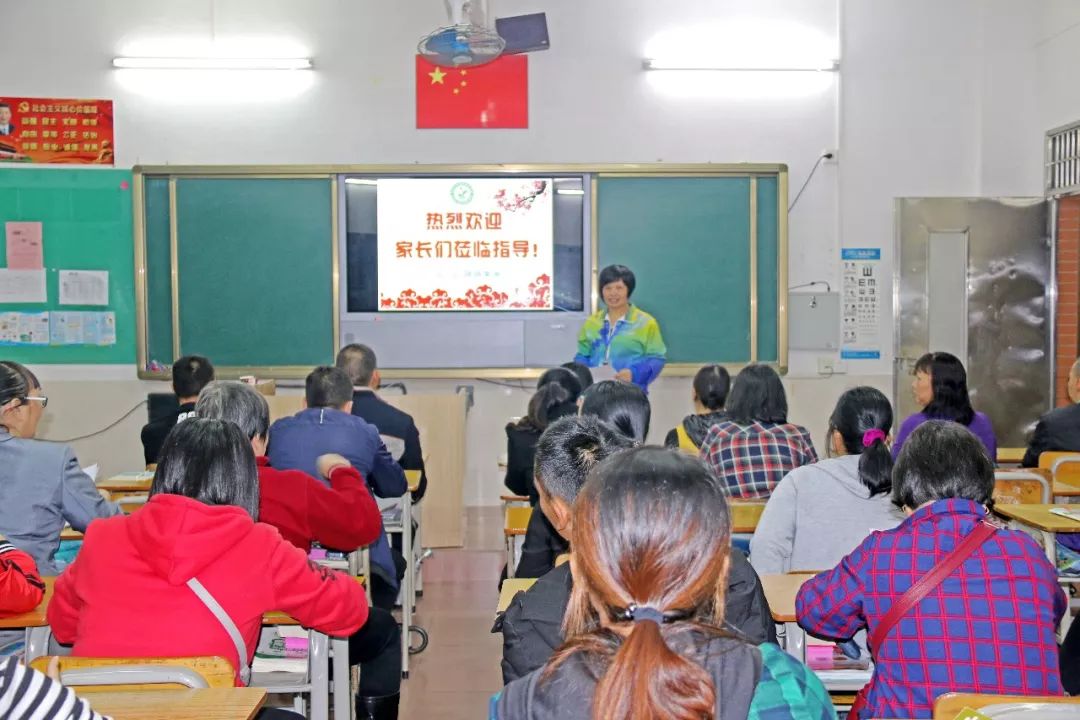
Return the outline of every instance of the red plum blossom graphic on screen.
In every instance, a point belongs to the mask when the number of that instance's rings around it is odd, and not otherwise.
[[[545,180],[535,180],[521,186],[512,196],[508,195],[505,189],[499,189],[495,194],[494,198],[498,206],[502,209],[509,212],[528,211],[532,206],[536,198],[544,194],[549,183]]]
[[[475,310],[550,309],[551,278],[548,274],[544,274],[528,285],[528,296],[525,301],[511,300],[509,294],[485,284],[466,291],[464,296],[452,297],[443,289],[435,289],[428,295],[420,295],[412,288],[401,291],[397,298],[383,297],[380,302],[381,308],[403,310],[448,310],[452,309]]]

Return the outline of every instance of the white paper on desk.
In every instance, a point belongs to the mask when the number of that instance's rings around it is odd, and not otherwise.
[[[100,469],[98,464],[94,464],[88,467],[83,468],[83,472],[89,476],[92,481],[96,481]]]
[[[59,305],[108,305],[108,294],[109,276],[108,271],[64,270],[59,270]]]
[[[8,269],[0,269],[0,303],[43,303],[47,301],[46,282],[45,270],[36,270]]]
[[[616,371],[610,364],[605,364],[590,369],[594,382],[598,382],[606,380],[616,380]]]

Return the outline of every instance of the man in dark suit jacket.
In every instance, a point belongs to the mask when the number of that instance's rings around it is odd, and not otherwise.
[[[354,387],[352,414],[375,426],[387,447],[404,470],[418,470],[421,474],[418,488],[413,494],[413,503],[418,502],[426,492],[427,480],[418,430],[411,416],[381,399],[375,392],[381,381],[375,354],[371,348],[360,344],[351,344],[342,348],[336,359],[336,366],[348,375]]]
[[[0,136],[12,136],[15,134],[17,127],[12,121],[12,112],[10,106],[5,103],[0,103]]]
[[[1067,383],[1067,393],[1073,404],[1050,411],[1041,417],[1036,426],[1022,462],[1022,467],[1037,467],[1040,453],[1051,451],[1061,451],[1080,452],[1080,358],[1071,367]]]
[[[559,419],[550,425],[538,443],[536,457],[536,482],[540,495],[540,506],[533,510],[547,514],[554,528],[565,537],[569,535],[571,506],[592,468],[610,455],[633,446],[633,442],[595,417],[573,416]],[[502,668],[505,684],[543,666],[563,641],[561,627],[573,586],[569,562],[562,562],[541,578],[528,591],[517,594],[505,613],[497,619],[493,632],[503,633],[503,651]],[[754,644],[775,640],[775,629],[759,578],[741,551],[733,548],[725,601],[725,625]]]
[[[157,418],[151,418],[141,431],[141,439],[144,449],[144,460],[148,466],[157,462],[166,437],[175,425],[195,415],[195,407],[199,394],[205,386],[215,379],[215,372],[211,363],[207,358],[196,355],[184,356],[175,362],[172,369],[172,386],[179,405],[176,411]]]

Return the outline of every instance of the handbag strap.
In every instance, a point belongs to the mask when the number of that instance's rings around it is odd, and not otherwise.
[[[239,671],[239,676],[244,685],[249,685],[251,677],[251,670],[248,660],[246,645],[238,628],[233,620],[216,599],[197,578],[191,578],[186,583],[193,592],[204,604],[215,617],[229,636],[236,649],[240,666]]]
[[[982,520],[971,533],[964,538],[950,553],[943,558],[926,574],[917,581],[896,601],[875,628],[868,638],[868,647],[872,650],[879,648],[892,629],[910,610],[939,585],[986,541],[998,530],[986,520]]]

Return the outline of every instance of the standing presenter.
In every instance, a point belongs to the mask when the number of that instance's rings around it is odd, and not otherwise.
[[[637,283],[634,273],[625,265],[609,265],[599,273],[600,292],[604,307],[585,320],[579,334],[576,361],[599,370],[595,374],[598,380],[610,377],[626,382],[632,382],[647,391],[649,385],[661,372],[666,360],[666,348],[656,319],[629,302]]]

